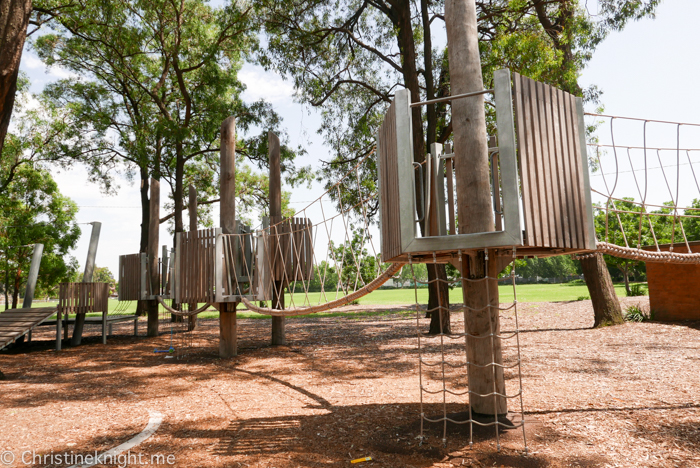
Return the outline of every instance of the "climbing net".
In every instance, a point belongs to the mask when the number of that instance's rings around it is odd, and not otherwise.
[[[525,454],[527,450],[525,431],[518,314],[514,263],[509,269],[509,273],[499,280],[506,285],[512,285],[512,296],[505,290],[506,297],[499,298],[498,278],[496,269],[490,267],[489,251],[484,251],[485,271],[490,273],[482,278],[470,278],[462,274],[446,280],[421,281],[416,274],[416,264],[409,259],[415,294],[416,326],[419,360],[420,412],[421,422],[420,437],[422,443],[428,440],[426,424],[442,425],[442,445],[447,443],[448,424],[468,425],[470,447],[479,428],[493,428],[498,451],[501,449],[501,432],[505,429],[521,428]],[[419,296],[420,287],[426,287],[432,282],[449,286],[483,286],[486,292],[485,305],[464,302],[451,310],[441,303],[432,308],[422,305]],[[427,314],[440,314],[439,329],[435,334],[426,334],[422,319]],[[458,251],[458,271],[466,271],[468,254]],[[463,321],[450,320],[450,311],[463,314]],[[480,409],[496,416],[485,417],[475,414]],[[486,327],[477,317],[489,316]],[[464,413],[464,399],[466,395],[470,403]],[[477,373],[481,384],[475,384]],[[450,414],[451,407],[459,411]]]
[[[694,124],[622,117],[606,115],[588,114],[596,127],[596,141],[589,144],[589,157],[594,168],[591,178],[598,251],[621,258],[651,262],[700,263],[700,249],[694,247],[696,241],[700,241],[700,188],[696,168],[700,161],[700,125]]]
[[[268,275],[273,301],[255,301],[248,298],[242,299],[248,309],[264,314],[280,316],[310,314],[330,310],[353,302],[384,284],[401,270],[402,263],[382,263],[379,250],[379,227],[370,220],[377,207],[376,184],[373,177],[368,176],[369,165],[373,163],[371,151],[340,179],[316,199],[290,217],[270,219],[270,224],[254,233],[241,233],[228,236],[224,244],[226,263],[231,278],[230,291],[238,288],[242,295],[248,291],[244,285],[255,277]],[[264,243],[265,259],[256,265],[257,271],[253,271],[252,265],[256,263],[252,256],[251,236],[255,237],[255,243]],[[287,304],[277,300],[286,294]]]

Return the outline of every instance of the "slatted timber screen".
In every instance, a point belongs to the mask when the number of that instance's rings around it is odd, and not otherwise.
[[[119,291],[118,295],[119,301],[135,301],[141,299],[141,254],[120,255],[119,259]]]
[[[539,247],[551,249],[586,249],[589,244],[588,217],[583,170],[586,156],[581,149],[575,96],[553,87],[513,73],[513,97],[518,146],[518,157],[525,226],[525,246],[530,247]]]
[[[294,281],[309,280],[313,279],[313,224],[309,218],[283,218],[274,216],[270,218],[271,223],[269,239],[269,250],[267,256],[271,262],[272,280],[289,282]]]
[[[107,313],[108,309],[109,286],[108,283],[60,283],[59,288],[59,301],[58,310],[59,314],[81,314],[95,312],[102,312]]]
[[[179,268],[177,283],[179,291],[179,301],[183,303],[192,303],[215,302],[215,256],[216,230],[212,228],[181,233],[178,256]]]
[[[248,228],[238,229],[241,234],[226,234],[222,235],[224,260],[222,266],[224,295],[241,295],[250,293],[250,288],[257,265],[254,264],[253,249],[253,235]]]
[[[380,202],[381,252],[382,260],[386,262],[403,254],[401,242],[399,191],[397,133],[396,110],[396,101],[390,105],[378,133],[377,155],[380,172]]]

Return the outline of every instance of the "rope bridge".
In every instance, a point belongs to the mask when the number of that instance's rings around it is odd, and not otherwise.
[[[591,175],[591,190],[593,195],[597,242],[597,252],[636,261],[688,264],[700,264],[700,253],[693,249],[693,242],[700,240],[700,185],[695,168],[700,161],[697,157],[700,150],[700,124],[652,120],[593,114],[586,114],[594,120],[598,142],[588,144],[589,154],[594,170]]]

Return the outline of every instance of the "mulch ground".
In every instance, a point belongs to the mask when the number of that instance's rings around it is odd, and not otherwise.
[[[131,324],[115,325],[115,334],[104,347],[92,328],[83,345],[54,353],[50,329],[34,334],[34,342],[0,353],[0,370],[6,375],[0,386],[0,451],[11,451],[16,459],[12,466],[66,466],[39,462],[21,463],[21,453],[52,454],[101,452],[125,442],[145,428],[151,410],[164,414],[163,424],[151,438],[131,451],[149,461],[152,454],[174,455],[177,467],[316,467],[349,466],[352,459],[371,456],[373,460],[355,466],[418,467],[440,466],[589,467],[605,466],[700,467],[700,323],[633,323],[594,330],[591,301],[519,304],[520,346],[528,454],[524,453],[522,429],[496,431],[476,428],[470,437],[469,425],[448,426],[446,445],[442,445],[443,424],[425,424],[426,440],[420,441],[420,403],[416,319],[399,310],[380,317],[307,319],[287,320],[288,347],[269,347],[270,323],[266,320],[239,320],[239,356],[228,361],[217,358],[218,321],[205,321],[191,341],[178,332],[172,336],[177,355],[155,354],[153,349],[170,347],[170,324],[161,322],[161,338],[130,337]],[[446,360],[456,363],[464,354],[462,341],[445,339]],[[431,418],[443,414],[440,396],[424,395],[424,413]],[[427,389],[441,384],[439,368],[424,369],[422,376]],[[448,384],[458,391],[465,385],[464,367],[448,373]],[[445,409],[452,414],[466,411],[465,396],[451,396]],[[439,341],[422,339],[427,361],[440,356]],[[517,393],[519,381],[516,371],[507,371],[507,393]],[[516,362],[517,350],[512,340],[505,344],[506,363]],[[501,323],[504,332],[515,329],[515,318],[506,311]],[[624,304],[647,304],[647,298],[626,298]],[[520,409],[519,398],[509,400],[509,409],[515,413]],[[461,329],[461,313],[452,316],[454,330]],[[427,330],[427,320],[420,319],[420,328]],[[519,414],[510,414],[511,421],[518,422]]]

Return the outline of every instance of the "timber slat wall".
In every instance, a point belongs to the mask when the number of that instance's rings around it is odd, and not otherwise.
[[[119,301],[135,301],[141,299],[141,254],[137,254],[121,255],[119,260],[120,264],[119,275]]]
[[[109,287],[108,283],[60,283],[59,288],[59,300],[58,311],[59,317],[63,314],[81,314],[95,312],[99,312],[108,313],[108,307]]]
[[[513,73],[513,96],[518,145],[518,155],[525,224],[525,246],[558,249],[587,249],[589,234],[584,221],[587,215],[585,203],[585,187],[582,172],[586,155],[582,154],[578,130],[578,119],[576,107],[576,97],[556,88]]]
[[[381,250],[382,260],[386,262],[403,254],[401,244],[401,234],[399,212],[398,152],[397,145],[396,114],[396,105],[393,101],[387,112],[378,134],[378,165],[381,169],[380,178],[380,206],[382,207],[380,215],[380,224],[382,233],[381,244]]]
[[[273,281],[294,281],[309,280],[313,278],[313,224],[309,218],[285,218],[274,216],[270,218],[271,223],[269,241],[269,249],[268,256],[271,260],[272,277]]]
[[[179,270],[178,287],[180,291],[180,303],[194,303],[215,302],[215,282],[214,278],[215,260],[216,230],[212,228],[194,231],[182,232],[181,236],[179,258],[180,266]]]

